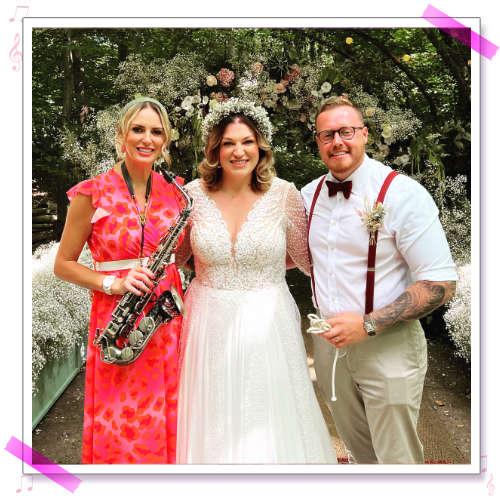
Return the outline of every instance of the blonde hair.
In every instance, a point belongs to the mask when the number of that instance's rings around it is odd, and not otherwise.
[[[259,148],[259,160],[256,166],[252,172],[251,187],[254,192],[264,192],[268,190],[276,173],[274,166],[274,158],[271,146],[262,133],[256,126],[252,119],[242,114],[236,114],[225,118],[212,128],[209,133],[205,148],[205,157],[198,167],[198,171],[208,190],[215,191],[219,189],[222,176],[222,170],[219,166],[219,160],[220,146],[223,135],[226,128],[230,123],[242,123],[248,126],[254,134]]]
[[[345,106],[353,108],[357,113],[360,119],[363,126],[364,126],[364,121],[362,113],[360,109],[355,105],[346,97],[340,96],[341,97],[335,96],[329,98],[323,102],[318,109],[315,118],[315,124],[317,121],[317,117],[323,112],[332,109]]]
[[[164,107],[155,100],[146,98],[140,98],[130,102],[123,108],[121,116],[117,124],[115,139],[115,148],[118,156],[121,160],[125,157],[122,151],[123,144],[126,136],[129,131],[131,123],[141,110],[147,108],[153,109],[159,116],[165,135],[165,140],[161,149],[161,155],[169,166],[171,164],[171,160],[169,152],[169,148],[171,141],[171,128],[167,113]]]

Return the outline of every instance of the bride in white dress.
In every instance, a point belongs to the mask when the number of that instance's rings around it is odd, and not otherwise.
[[[289,463],[337,463],[336,456],[311,383],[300,327],[300,315],[285,281],[285,263],[287,254],[304,273],[309,270],[305,236],[306,220],[300,195],[294,185],[275,177],[270,144],[272,129],[265,110],[246,101],[232,99],[218,105],[205,117],[202,128],[206,158],[199,167],[201,177],[185,186],[195,202],[184,240],[177,254],[177,263],[182,265],[193,253],[196,276],[186,293],[184,323],[181,338],[181,368],[178,405],[177,462],[197,464]]]

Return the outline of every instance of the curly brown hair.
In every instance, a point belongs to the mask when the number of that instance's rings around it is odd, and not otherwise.
[[[235,114],[225,118],[212,128],[205,146],[205,157],[198,167],[198,171],[200,176],[209,191],[215,191],[219,189],[222,176],[222,170],[219,166],[219,158],[220,146],[223,135],[226,128],[230,123],[242,123],[248,126],[254,134],[259,148],[259,160],[257,165],[252,172],[251,187],[254,192],[264,192],[268,190],[276,173],[274,166],[274,158],[271,146],[252,120],[247,116],[240,114]]]

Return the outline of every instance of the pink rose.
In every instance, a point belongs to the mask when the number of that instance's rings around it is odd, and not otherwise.
[[[263,67],[262,63],[258,62],[254,62],[251,68],[253,73],[255,74],[259,74],[262,72],[263,68]]]
[[[228,69],[226,68],[221,68],[221,69],[217,74],[216,76],[220,83],[223,87],[229,87],[231,83],[234,79],[234,73]]]

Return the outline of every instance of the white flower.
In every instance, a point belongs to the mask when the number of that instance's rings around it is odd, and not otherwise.
[[[181,108],[187,111],[188,109],[189,111],[192,107],[193,100],[192,96],[186,96],[183,100],[181,104]]]
[[[271,143],[272,139],[272,125],[264,108],[244,99],[230,98],[225,102],[210,104],[210,111],[203,120],[201,129],[203,142],[206,144],[210,131],[224,118],[239,113],[249,117],[253,120],[268,142]]]
[[[37,393],[37,380],[40,373],[47,361],[67,357],[72,351],[74,346],[83,342],[87,333],[90,310],[89,294],[87,289],[78,286],[56,278],[53,272],[54,259],[58,249],[59,243],[52,242],[38,248],[32,258],[32,386],[33,394]],[[92,261],[89,250],[86,246],[78,262],[90,268]]]
[[[470,362],[471,348],[471,265],[469,263],[461,266],[457,269],[458,279],[455,296],[448,304],[448,308],[444,316],[446,327],[453,341],[457,347],[457,354]]]
[[[177,129],[173,128],[171,131],[171,140],[174,141],[178,140],[179,138],[179,131]]]
[[[330,91],[332,87],[330,83],[326,81],[322,84],[320,90],[323,94],[326,93],[330,92]]]
[[[206,84],[211,87],[217,85],[217,79],[216,77],[212,75],[208,75],[206,79]]]
[[[392,135],[392,128],[390,124],[384,124],[382,130],[382,134],[381,134],[384,139],[389,139]]]
[[[382,227],[384,218],[386,213],[385,208],[381,202],[376,202],[370,203],[366,197],[365,199],[365,210],[361,211],[357,210],[357,211],[361,218],[362,223],[364,224],[367,230],[370,235],[370,244],[373,244],[375,240],[375,233]]]

